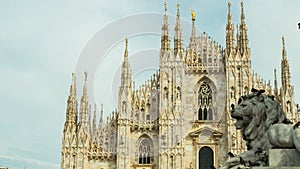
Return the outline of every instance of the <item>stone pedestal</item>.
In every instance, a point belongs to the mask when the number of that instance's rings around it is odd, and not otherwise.
[[[295,149],[270,149],[269,152],[269,166],[299,166],[300,168],[300,152],[299,152]]]
[[[269,167],[253,167],[253,169],[300,169],[300,152],[295,149],[270,149],[269,152]]]

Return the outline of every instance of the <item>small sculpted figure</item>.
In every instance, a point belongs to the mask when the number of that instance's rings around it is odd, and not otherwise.
[[[240,98],[237,106],[231,105],[231,117],[237,120],[235,124],[236,129],[241,130],[243,138],[246,141],[247,149],[248,150],[236,156],[230,156],[220,169],[238,169],[249,168],[253,166],[268,166],[268,150],[272,148],[295,148],[300,152],[300,129],[299,127],[300,123],[293,125],[291,121],[287,119],[285,113],[278,102],[274,100],[274,97],[265,95],[263,90],[252,89],[250,94]]]

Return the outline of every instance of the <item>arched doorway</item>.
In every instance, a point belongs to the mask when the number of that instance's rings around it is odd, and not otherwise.
[[[199,151],[199,156],[198,154],[199,162],[199,169],[210,169],[213,165],[214,167],[214,154],[213,150],[209,147],[202,147]]]

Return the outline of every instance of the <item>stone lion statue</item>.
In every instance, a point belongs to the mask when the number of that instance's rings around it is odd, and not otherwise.
[[[268,166],[268,150],[271,148],[294,148],[296,147],[299,152],[300,148],[300,127],[298,130],[299,123],[293,125],[291,121],[287,119],[287,118],[279,103],[275,101],[273,96],[268,96],[264,94],[264,90],[260,90],[252,89],[252,93],[248,95],[241,97],[238,102],[238,106],[231,105],[232,108],[231,113],[232,118],[236,119],[236,124],[235,122],[236,129],[241,130],[243,138],[246,142],[247,147],[247,151],[237,156],[229,157],[229,158],[220,169],[248,168],[252,166]]]

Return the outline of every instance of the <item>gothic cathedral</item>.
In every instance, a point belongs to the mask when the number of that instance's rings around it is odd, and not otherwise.
[[[192,27],[189,45],[184,49],[180,11],[180,7],[178,3],[177,17],[174,31],[173,48],[171,48],[170,29],[168,22],[167,8],[165,3],[165,12],[162,28],[159,71],[154,74],[146,83],[136,90],[132,79],[131,68],[128,57],[128,42],[127,38],[121,76],[121,84],[118,91],[118,109],[104,121],[102,107],[100,114],[100,120],[97,126],[96,115],[96,105],[94,109],[93,118],[91,118],[91,106],[89,102],[87,82],[85,82],[79,110],[76,91],[76,81],[74,73],[67,104],[66,119],[63,132],[61,156],[61,169],[208,169],[213,166],[218,167],[226,160],[229,152],[237,154],[247,149],[240,133],[236,131],[233,120],[230,116],[230,104],[236,104],[241,96],[247,94],[252,88],[263,89],[270,95],[274,95],[275,99],[281,104],[290,119],[296,121],[299,115],[294,100],[294,88],[290,80],[291,76],[284,38],[282,37],[281,85],[279,89],[275,69],[274,72],[274,87],[253,72],[251,64],[251,51],[249,47],[248,30],[245,17],[244,4],[241,2],[241,19],[238,27],[234,26],[230,9],[231,4],[228,2],[228,19],[226,27],[226,48],[224,49],[205,32],[197,36],[195,23],[196,15],[192,12]],[[84,80],[87,81],[87,73]]]

